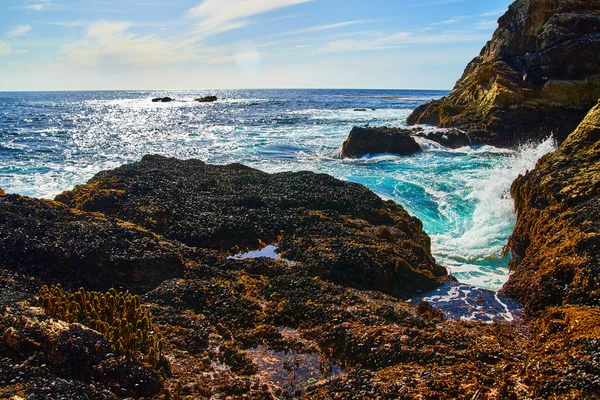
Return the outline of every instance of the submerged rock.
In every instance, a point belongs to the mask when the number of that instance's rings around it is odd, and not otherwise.
[[[204,96],[206,97],[196,98],[195,101],[200,102],[214,102],[218,100],[217,96]]]
[[[56,200],[80,210],[98,212],[132,222],[150,231],[189,246],[231,251],[241,247],[256,247],[259,242],[268,243],[279,241],[279,249],[283,258],[299,262],[315,274],[339,283],[360,288],[380,290],[398,295],[420,289],[437,287],[448,278],[447,271],[436,263],[430,252],[430,240],[423,231],[421,222],[391,201],[386,202],[361,185],[339,181],[327,175],[307,172],[269,174],[238,164],[223,166],[208,165],[198,160],[183,161],[159,156],[145,156],[140,162],[100,173],[86,184],[57,196]]]
[[[600,96],[600,1],[577,0],[549,2],[545,0],[516,0],[498,21],[499,27],[479,55],[471,61],[449,95],[418,107],[407,119],[408,125],[429,124],[444,127],[456,127],[468,132],[473,144],[489,144],[499,146],[512,146],[532,140],[542,141],[552,133],[560,144],[575,128]]]
[[[517,223],[508,245],[513,255],[511,263],[512,274],[503,288],[503,292],[518,299],[530,313],[538,313],[552,306],[572,304],[600,306],[600,103],[588,113],[578,127],[555,152],[541,158],[534,170],[516,179],[511,189],[518,215]]]
[[[353,127],[347,139],[343,144],[341,155],[345,157],[355,158],[370,154],[390,153],[391,154],[409,154],[421,150],[419,146],[411,135],[412,131],[406,129],[382,127]]]

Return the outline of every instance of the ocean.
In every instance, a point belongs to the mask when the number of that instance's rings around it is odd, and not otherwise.
[[[145,154],[153,153],[185,159],[198,158],[208,163],[223,164],[238,162],[269,172],[306,170],[329,174],[340,179],[363,184],[385,199],[392,199],[423,221],[424,229],[432,239],[432,250],[437,261],[448,268],[461,283],[483,289],[496,290],[507,280],[509,259],[502,256],[502,250],[514,226],[515,216],[509,192],[511,182],[521,173],[533,169],[538,158],[556,148],[551,139],[536,145],[526,145],[515,151],[488,146],[468,147],[451,150],[425,139],[417,139],[425,151],[409,156],[378,155],[354,159],[339,158],[341,146],[353,126],[404,126],[411,111],[422,103],[444,96],[448,91],[389,90],[323,90],[125,91],[53,92],[18,92],[0,93],[0,187],[7,192],[48,199],[89,179],[97,172],[139,160]],[[220,99],[214,103],[197,103],[194,98],[214,94]],[[175,97],[172,103],[151,103],[152,97]]]

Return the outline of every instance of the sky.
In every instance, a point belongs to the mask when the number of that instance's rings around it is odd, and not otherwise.
[[[478,54],[497,26],[497,19],[508,9],[509,0],[0,0],[0,91],[39,90],[100,90],[274,88],[338,88],[451,89],[469,61]]]

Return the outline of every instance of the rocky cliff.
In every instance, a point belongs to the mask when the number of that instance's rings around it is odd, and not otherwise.
[[[512,274],[502,291],[517,298],[525,305],[530,313],[539,313],[551,306],[570,304],[600,306],[600,104],[597,104],[578,127],[555,152],[541,158],[534,170],[514,181],[511,190],[518,216],[517,223],[508,245],[513,255],[511,263]]]
[[[600,2],[587,0],[516,0],[498,21],[499,26],[480,54],[471,61],[449,95],[441,99],[418,107],[408,118],[408,124],[430,124],[442,127],[455,127],[465,131],[470,137],[464,144],[489,144],[501,146],[513,146],[523,142],[543,140],[552,133],[560,144],[575,128],[600,96]]]

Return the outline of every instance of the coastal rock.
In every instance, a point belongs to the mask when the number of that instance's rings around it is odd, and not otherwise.
[[[238,164],[223,166],[208,165],[198,160],[185,161],[153,155],[144,157],[140,162],[99,173],[85,185],[78,185],[73,190],[57,196],[56,200],[82,211],[97,212],[132,222],[167,239],[191,246],[230,252],[240,248],[256,248],[260,243],[279,243],[279,250],[284,258],[299,262],[315,274],[338,283],[360,288],[381,290],[398,296],[416,290],[436,287],[449,278],[446,269],[435,263],[430,251],[430,240],[423,231],[421,222],[393,202],[383,200],[361,185],[339,181],[327,175],[307,172],[269,174]]]
[[[8,195],[0,201],[0,382],[1,393],[36,399],[85,397],[90,399],[149,398],[316,399],[428,398],[443,399],[598,398],[600,387],[600,308],[570,303],[547,309],[543,315],[509,323],[488,323],[448,320],[444,313],[423,301],[416,307],[372,288],[385,290],[394,295],[406,295],[449,279],[429,255],[429,242],[418,221],[393,202],[385,202],[363,187],[311,172],[268,174],[241,165],[211,166],[197,160],[181,160],[147,155],[142,161],[98,174],[91,181],[57,197],[63,203]],[[130,309],[144,308],[152,314],[152,324],[162,335],[160,351],[168,363],[157,370],[143,360],[127,359],[105,338],[110,329],[100,332],[75,323],[46,315],[49,298],[38,300],[38,286],[52,279],[69,287],[99,288],[113,286],[145,292]],[[276,243],[283,259],[227,257],[267,243]],[[93,309],[108,318],[109,296],[94,297]],[[144,337],[120,319],[122,330]],[[113,290],[110,298],[128,296]],[[536,296],[547,289],[532,287]],[[143,319],[135,324],[150,329]],[[78,298],[72,291],[63,298]],[[594,174],[592,168],[577,173]]]
[[[4,190],[0,188],[0,197],[2,197],[6,195],[5,191]]]
[[[72,287],[83,286],[94,289],[107,289],[111,287],[120,287],[139,292],[144,292],[158,285],[165,279],[182,275],[185,268],[185,257],[193,252],[180,244],[173,244],[136,225],[99,214],[87,213],[71,209],[60,203],[7,194],[0,203],[0,268],[35,277],[39,280],[53,282],[57,281]]]
[[[533,171],[517,178],[510,189],[518,215],[517,223],[508,245],[513,255],[511,263],[512,274],[503,289],[504,293],[519,300],[530,313],[538,313],[549,307],[570,304],[599,306],[600,300],[600,104],[597,104],[578,127],[555,152],[541,158]]]
[[[363,156],[367,154],[378,154],[382,153],[399,154],[403,155],[412,153],[422,150],[411,135],[412,131],[406,129],[382,127],[353,127],[347,139],[343,144],[341,155],[344,157],[355,158]]]
[[[418,107],[407,119],[408,125],[429,124],[444,127],[456,127],[469,133],[472,144],[490,144],[498,146],[512,146],[532,140],[540,141],[552,134],[560,144],[575,128],[600,96],[600,3],[596,1],[576,0],[550,2],[546,0],[518,0],[509,6],[509,10],[498,20],[499,26],[479,55],[471,61],[449,95]]]
[[[196,98],[195,101],[200,102],[214,102],[218,100],[217,96],[204,96],[206,97]]]
[[[411,132],[415,136],[422,137],[436,142],[446,147],[454,149],[473,144],[468,134],[460,129],[426,130],[416,128]]]
[[[170,102],[174,100],[173,98],[168,97],[165,97],[161,98],[156,98],[152,99],[152,102]]]

